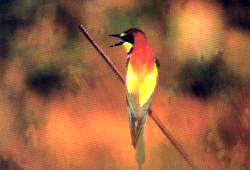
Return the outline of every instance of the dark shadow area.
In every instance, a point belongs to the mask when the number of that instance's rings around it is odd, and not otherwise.
[[[217,129],[219,136],[222,140],[225,146],[225,148],[229,150],[233,148],[238,142],[241,136],[241,134],[243,131],[242,127],[241,126],[241,122],[239,121],[239,117],[231,116],[233,115],[228,115],[226,118],[221,120],[218,124]]]
[[[75,16],[72,15],[65,6],[61,5],[57,5],[56,10],[56,23],[62,26],[66,29],[67,38],[68,40],[72,40],[78,37],[79,32],[77,28],[76,30],[77,25],[80,23],[79,19]]]
[[[11,159],[7,158],[9,159],[4,159],[1,155],[0,158],[0,170],[24,170],[20,167],[19,167],[17,163]]]
[[[181,91],[185,92],[202,99],[207,99],[210,97],[221,94],[226,92],[233,87],[235,87],[240,82],[240,78],[224,63],[223,59],[219,56],[214,56],[211,61],[204,61],[196,60],[192,59],[187,61],[182,67],[178,75],[178,80]]]
[[[249,163],[250,149],[250,111],[249,113],[250,106],[250,102],[249,98],[250,94],[248,88],[238,86],[232,94],[230,98],[226,108],[223,116],[218,122],[216,126],[216,130],[214,131],[208,132],[204,139],[204,142],[207,152],[213,154],[211,155],[219,161],[219,162],[223,164],[226,169],[232,169],[234,163],[236,159],[242,162],[241,169],[249,169],[250,167]],[[238,158],[237,154],[241,155],[241,158]]]
[[[223,6],[225,10],[225,14],[227,18],[226,22],[227,22],[234,27],[238,27],[245,30],[250,31],[250,1],[248,0],[218,0],[219,3]]]
[[[52,92],[58,90],[59,90],[63,87],[62,83],[65,78],[66,77],[61,74],[60,70],[54,67],[51,66],[46,68],[34,70],[35,71],[30,72],[27,78],[26,82],[29,88],[31,88],[34,92],[38,93],[38,94],[46,97],[47,96]]]

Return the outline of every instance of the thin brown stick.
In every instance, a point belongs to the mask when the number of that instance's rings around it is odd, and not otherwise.
[[[151,110],[150,109],[149,115],[159,128],[166,138],[168,138],[174,147],[180,154],[184,159],[190,166],[192,169],[196,169],[193,164],[191,160],[188,159],[188,155],[185,153],[183,148],[178,143],[175,139],[163,124],[160,120],[158,116]],[[97,51],[103,58],[105,61],[110,67],[118,77],[124,85],[124,79],[122,75],[114,64],[104,52],[97,43],[91,36],[83,25],[79,25],[79,28],[81,31],[86,37],[94,47]]]
[[[162,132],[169,140],[175,148],[182,156],[187,163],[188,161],[188,163],[192,169],[196,169],[193,164],[192,161],[188,159],[188,155],[184,152],[184,150],[181,146],[171,134],[168,130],[163,124],[161,120],[159,118],[152,110],[150,110],[149,115],[159,128]]]
[[[87,31],[83,25],[79,25],[79,28],[81,31],[89,41],[94,47],[97,51],[103,58],[105,61],[110,67],[119,78],[122,82],[124,84],[125,82],[123,77],[119,70],[117,68],[110,59],[104,52],[97,43],[91,36]]]

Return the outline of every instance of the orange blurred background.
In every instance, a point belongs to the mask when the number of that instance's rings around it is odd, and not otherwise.
[[[121,71],[125,75],[126,52],[121,48],[107,48],[115,42],[106,35],[119,33],[133,27],[139,28],[146,33],[148,40],[161,64],[160,79],[153,101],[152,108],[188,155],[198,170],[250,170],[250,92],[249,88],[250,76],[250,22],[249,18],[250,2],[246,0],[233,1],[229,0],[214,0],[210,1],[194,0],[151,0],[147,1],[137,0],[96,0],[56,1],[4,0],[0,5],[0,64],[0,169],[49,170],[133,170],[137,168],[130,139],[124,88],[116,76],[77,28],[79,24],[83,24]],[[192,169],[176,150],[152,120],[148,117],[145,132],[146,159],[143,170],[187,170]]]

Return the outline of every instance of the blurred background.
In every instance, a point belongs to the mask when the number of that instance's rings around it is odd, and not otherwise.
[[[125,75],[126,52],[120,47],[112,48],[107,47],[117,42],[107,34],[120,33],[132,27],[137,27],[145,32],[149,41],[161,63],[159,84],[154,97],[152,108],[175,138],[183,147],[197,168],[201,170],[250,170],[250,164],[250,18],[250,0],[140,0],[76,0],[72,1],[54,0],[0,0],[0,7],[0,170],[132,170],[137,168],[134,158],[134,151],[130,144],[130,136],[128,126],[124,87],[99,55],[77,28],[82,23]],[[187,170],[191,169],[149,117],[145,130],[146,159],[144,170]]]

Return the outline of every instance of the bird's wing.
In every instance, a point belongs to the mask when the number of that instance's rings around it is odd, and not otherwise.
[[[153,71],[152,71],[146,75],[146,76],[142,82],[140,82],[139,93],[139,103],[140,107],[144,107],[144,105],[148,103],[149,99],[150,101],[153,94],[153,93],[157,84],[158,78],[158,70],[156,64],[154,64],[154,66]]]

